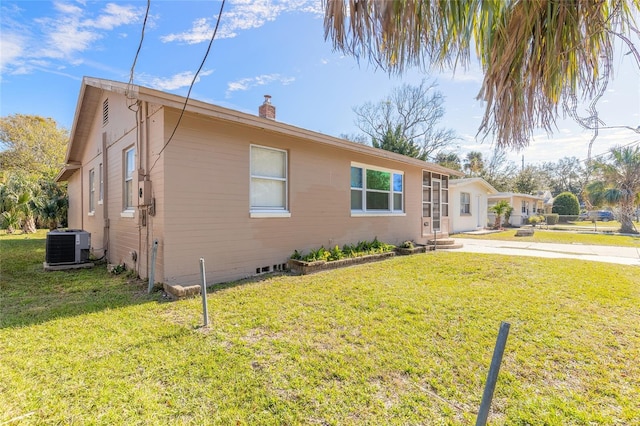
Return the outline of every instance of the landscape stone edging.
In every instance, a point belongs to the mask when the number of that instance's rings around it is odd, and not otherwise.
[[[292,273],[300,275],[305,275],[325,270],[329,270],[338,268],[348,266],[372,262],[395,256],[396,252],[385,252],[376,254],[338,260],[329,262],[321,261],[307,262],[294,259],[288,259],[288,268]]]

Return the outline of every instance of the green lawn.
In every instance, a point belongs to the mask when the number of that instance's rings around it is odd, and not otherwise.
[[[44,255],[43,233],[35,237],[0,236],[0,408],[0,424],[218,424],[223,425],[474,424],[500,321],[512,323],[490,418],[491,425],[636,425],[640,416],[640,281],[637,267],[558,259],[519,258],[465,253],[432,252],[308,276],[278,276],[254,282],[234,283],[209,290],[210,329],[202,329],[201,299],[165,303],[159,293],[147,297],[144,284],[106,274],[103,267],[87,271],[44,273],[41,265]]]
[[[487,234],[480,235],[466,234],[458,234],[452,235],[452,238],[462,238],[483,239],[513,241],[554,243],[575,244],[605,245],[631,247],[640,247],[640,236],[634,236],[607,234],[584,233],[563,231],[556,231],[536,229],[534,235],[529,237],[515,237],[516,229],[508,229],[503,231]]]

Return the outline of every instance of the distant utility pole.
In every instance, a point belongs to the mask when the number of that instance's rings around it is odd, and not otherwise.
[[[525,167],[524,153],[522,156],[522,161],[521,170],[523,171]]]

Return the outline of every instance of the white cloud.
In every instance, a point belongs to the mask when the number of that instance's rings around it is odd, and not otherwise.
[[[323,14],[320,0],[236,0],[231,7],[223,12],[219,29],[216,38],[220,39],[237,37],[239,31],[247,30],[261,27],[267,22],[274,21],[280,15],[284,13],[298,12],[311,13],[317,15]],[[193,22],[191,29],[181,33],[173,33],[161,37],[162,42],[181,42],[189,44],[195,44],[210,40],[215,27],[215,18],[199,18]]]
[[[135,7],[131,5],[121,5],[113,3],[108,3],[103,10],[101,15],[100,15],[95,19],[88,19],[83,22],[83,26],[99,29],[110,30],[116,27],[138,22],[141,18],[140,15],[141,9]]]
[[[6,66],[19,60],[22,55],[24,50],[25,40],[24,38],[17,34],[13,34],[5,32],[0,39],[0,71],[4,72]]]
[[[274,82],[278,82],[283,85],[287,85],[296,80],[292,77],[285,77],[278,74],[265,74],[255,77],[245,78],[228,83],[226,94],[227,99],[235,91],[245,91],[258,86],[263,86]]]
[[[191,30],[187,32],[179,34],[171,34],[161,37],[161,41],[165,42],[173,42],[175,41],[184,42],[188,44],[196,44],[210,39],[214,28],[210,26],[209,21],[205,18],[200,18],[194,22]]]
[[[36,67],[42,68],[42,60],[58,60],[50,66],[59,66],[61,61],[71,64],[84,63],[77,55],[93,47],[96,42],[104,37],[115,28],[140,22],[144,14],[144,8],[112,3],[107,3],[100,11],[93,13],[86,8],[82,1],[74,3],[57,0],[53,5],[55,12],[49,16],[34,19],[27,24],[19,24],[3,15],[3,25],[1,70],[10,74],[29,73]],[[14,9],[13,13],[17,14],[21,12]]]
[[[166,78],[158,77],[152,77],[145,75],[140,75],[139,80],[144,84],[146,84],[153,88],[160,90],[169,91],[176,90],[181,88],[190,86],[195,73],[192,71],[185,71]],[[196,79],[196,83],[200,81],[201,77],[207,76],[213,73],[213,70],[207,70],[205,71],[201,71]]]

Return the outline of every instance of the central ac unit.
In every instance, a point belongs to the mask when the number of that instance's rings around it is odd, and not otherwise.
[[[75,264],[88,262],[91,242],[89,233],[83,230],[55,230],[47,233],[46,244],[46,262],[50,265]]]

